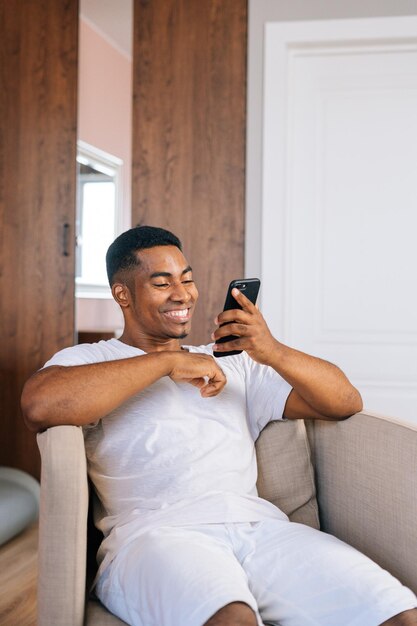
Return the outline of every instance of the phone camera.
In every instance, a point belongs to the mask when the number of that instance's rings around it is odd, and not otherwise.
[[[240,285],[239,289],[241,290],[245,290],[247,285],[244,283]]]

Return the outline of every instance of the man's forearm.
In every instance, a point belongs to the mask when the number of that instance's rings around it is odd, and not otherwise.
[[[36,432],[55,425],[66,424],[83,425],[96,421],[116,408],[130,397],[169,373],[172,367],[172,352],[156,352],[151,354],[125,359],[78,366],[53,366],[37,372],[26,384],[22,396],[22,409],[25,421],[29,429]]]
[[[273,337],[260,311],[238,290],[234,289],[232,294],[242,309],[224,311],[218,315],[215,321],[218,326],[212,336],[216,342],[227,335],[236,335],[236,340],[216,344],[215,349],[220,351],[243,350],[255,361],[272,367],[292,386],[294,391],[290,393],[285,406],[285,416],[294,419],[303,417],[341,419],[362,410],[362,401],[359,392],[354,388],[340,369],[328,362],[290,348],[279,342]]]
[[[294,389],[307,404],[320,414],[324,416],[335,418],[350,415],[362,409],[362,401],[360,395],[344,374],[337,366],[319,358],[312,356],[286,346],[275,340],[274,348],[270,353],[268,364],[276,370]]]

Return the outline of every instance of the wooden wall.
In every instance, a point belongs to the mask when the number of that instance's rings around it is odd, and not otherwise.
[[[169,228],[182,239],[186,256],[194,270],[200,296],[190,341],[196,343],[207,343],[214,327],[213,318],[223,307],[227,284],[234,278],[242,277],[244,257],[245,122],[246,76],[247,0],[134,0],[133,139],[133,171],[132,212],[133,224],[140,223]]]
[[[0,309],[1,344],[0,351],[0,465],[11,465],[39,476],[39,458],[34,435],[25,429],[20,412],[20,393],[25,380],[59,349],[73,343],[74,323],[74,252],[77,72],[78,0],[13,0],[0,0],[0,103],[1,121],[0,154]]]

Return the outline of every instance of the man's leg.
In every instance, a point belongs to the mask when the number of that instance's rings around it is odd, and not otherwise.
[[[405,611],[384,622],[380,626],[417,626],[417,609],[413,609],[411,610]]]
[[[256,599],[259,613],[264,622],[289,626],[339,626],[354,623],[369,626],[417,626],[414,610],[417,606],[417,598],[413,592],[362,554],[335,538],[305,526],[285,521],[267,520],[250,526],[236,526],[234,544],[242,547],[236,553],[248,577],[250,590]]]
[[[227,605],[218,611],[206,622],[204,626],[257,626],[258,622],[255,614],[251,608],[247,604],[240,602],[234,602]]]
[[[221,609],[210,619],[206,622],[204,626],[257,626],[257,620],[255,614],[249,606],[240,602],[235,602],[225,606]],[[408,611],[403,612],[384,622],[380,626],[417,626],[417,609],[413,609]]]
[[[238,626],[257,626],[262,623],[257,610],[257,603],[249,589],[246,574],[233,552],[227,531],[221,523],[194,527],[163,527],[144,533],[128,544],[117,556],[97,584],[97,595],[105,606],[124,621],[134,626],[200,626],[216,616],[220,617],[222,608],[237,604],[239,608],[235,621],[218,622]],[[211,626],[217,622],[209,622]]]

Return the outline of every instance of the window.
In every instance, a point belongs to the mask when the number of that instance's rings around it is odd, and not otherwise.
[[[121,231],[122,221],[121,217],[122,207],[121,170],[123,161],[83,142],[79,141],[77,159],[77,201],[76,224],[76,296],[86,298],[111,298],[111,292],[107,280],[105,261],[105,255],[108,247]]]

